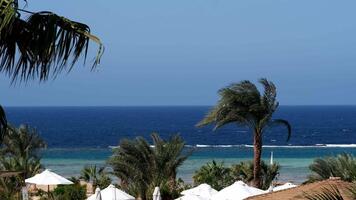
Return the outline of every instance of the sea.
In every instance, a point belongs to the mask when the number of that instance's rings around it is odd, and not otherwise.
[[[228,166],[243,161],[252,159],[253,155],[251,131],[246,127],[240,127],[235,124],[231,124],[214,131],[212,125],[200,129],[195,126],[210,110],[211,106],[139,106],[137,107],[5,107],[9,123],[16,126],[26,124],[36,129],[41,136],[48,144],[48,148],[42,151],[42,162],[45,167],[64,176],[78,176],[82,168],[87,165],[93,165],[106,166],[106,161],[112,154],[113,148],[117,147],[121,139],[126,138],[133,139],[137,137],[144,137],[150,141],[150,135],[154,132],[166,139],[175,134],[179,134],[186,141],[186,147],[195,151],[179,169],[178,176],[188,183],[192,183],[192,176],[202,165],[213,160],[223,163]],[[285,127],[268,127],[263,136],[263,159],[269,163],[273,151],[273,161],[281,164],[281,170],[278,179],[283,182],[288,181],[296,183],[302,183],[310,173],[308,166],[317,158],[344,153],[356,154],[356,106],[280,106],[274,117],[288,120],[292,126],[292,138],[287,142],[287,131]]]

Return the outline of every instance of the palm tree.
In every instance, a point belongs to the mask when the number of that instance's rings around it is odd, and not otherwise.
[[[253,133],[254,157],[254,176],[253,185],[257,187],[261,187],[261,179],[260,175],[261,167],[262,139],[263,133],[267,127],[273,124],[279,124],[287,127],[288,131],[288,135],[287,140],[289,140],[291,133],[291,127],[288,121],[281,119],[272,119],[272,116],[278,107],[278,103],[276,99],[276,88],[274,84],[266,79],[259,79],[264,88],[264,92],[262,95],[254,84],[247,80],[236,83],[220,90],[219,93],[221,97],[218,103],[197,126],[201,127],[210,124],[215,124],[214,130],[230,123],[235,123],[235,124],[249,127]]]
[[[246,183],[249,183],[253,182],[254,174],[253,175],[254,166],[253,161],[248,161],[246,162],[241,162],[238,164],[232,166],[231,169],[231,173],[234,180],[241,180]],[[271,184],[276,178],[279,174],[280,169],[280,165],[275,163],[271,165],[266,164],[262,159],[261,164],[261,175],[260,173],[261,181],[261,189],[265,190],[269,188]]]
[[[19,192],[21,188],[25,183],[25,179],[30,177],[38,173],[42,168],[40,161],[40,157],[39,150],[46,147],[45,143],[40,137],[35,130],[27,126],[21,126],[18,128],[14,128],[8,125],[7,132],[4,137],[3,144],[0,150],[0,170],[5,171],[13,171],[20,172],[20,174],[15,176],[7,177],[0,178],[0,190],[2,189],[11,193]]]
[[[352,154],[348,154],[344,153],[334,157],[332,156],[327,157],[323,158],[319,158],[315,159],[313,163],[309,166],[309,169],[313,172],[308,178],[308,182],[312,182],[317,181],[328,179],[331,177],[339,177],[342,179],[340,180],[351,182],[356,181],[356,159]]]
[[[155,186],[162,186],[167,187],[169,191],[168,193],[175,189],[176,183],[176,176],[178,167],[187,159],[191,152],[184,152],[184,141],[177,135],[173,136],[167,140],[164,140],[155,133],[151,135],[153,142],[153,148],[143,137],[137,137],[136,139],[132,140],[125,139],[120,141],[119,148],[115,149],[112,158],[107,162],[113,167],[113,174],[121,180],[121,187],[134,193],[143,200],[151,197],[153,190]],[[163,198],[165,198],[165,194],[161,193]]]
[[[198,185],[204,183],[206,183],[212,186],[215,190],[220,190],[230,185],[234,182],[233,178],[231,175],[231,169],[227,167],[224,166],[224,163],[217,163],[217,162],[213,160],[213,161],[208,163],[204,165],[197,171],[196,171],[194,177],[193,175],[194,185]]]
[[[92,165],[90,166],[86,166],[82,169],[80,178],[88,182],[91,182],[92,184],[92,192],[95,193],[95,189],[98,187],[102,189],[108,186],[111,182],[111,181],[106,172],[105,171],[105,167],[97,167],[96,165]]]

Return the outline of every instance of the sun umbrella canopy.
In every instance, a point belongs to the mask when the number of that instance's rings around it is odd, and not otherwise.
[[[25,180],[25,183],[27,183],[39,185],[65,185],[72,184],[74,183],[57,174],[46,169],[41,173],[34,176]]]
[[[95,192],[96,193],[92,195],[86,200],[103,200],[101,196],[101,193],[100,188],[96,188]]]
[[[209,199],[214,195],[218,193],[217,190],[216,190],[209,185],[205,183],[203,183],[196,187],[186,190],[182,191],[181,194],[184,195],[192,195],[201,197],[207,199]]]
[[[209,200],[209,198],[204,198],[199,196],[193,195],[187,194],[189,195],[185,195],[176,199],[177,200]]]
[[[113,185],[109,185],[108,187],[101,191],[101,194],[102,200],[135,200],[135,197],[132,196],[119,189],[118,189]]]
[[[241,181],[238,181],[233,184],[223,189],[213,196],[212,196],[211,200],[242,200],[248,197],[257,195],[265,193],[265,191],[261,190],[260,189],[248,186],[248,185]]]
[[[289,182],[288,182],[284,184],[273,188],[273,191],[277,191],[282,190],[293,188],[298,186],[299,185],[295,185]]]

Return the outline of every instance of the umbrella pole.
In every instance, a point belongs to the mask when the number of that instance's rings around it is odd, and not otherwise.
[[[49,189],[49,185],[47,185],[47,191],[48,199],[50,199]]]

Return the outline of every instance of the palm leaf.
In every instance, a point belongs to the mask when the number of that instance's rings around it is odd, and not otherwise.
[[[5,134],[7,126],[7,121],[4,109],[3,110],[2,106],[0,106],[0,140],[1,142]]]
[[[306,193],[305,196],[306,199],[311,200],[343,200],[345,199],[342,194],[338,187],[334,185],[329,185],[329,187],[326,187],[322,188],[320,192],[311,193],[311,194]]]
[[[292,130],[292,128],[290,124],[287,120],[281,119],[275,119],[271,121],[271,124],[274,125],[281,125],[286,127],[287,128],[287,132],[288,136],[287,137],[287,141],[289,141],[291,136]]]
[[[103,46],[99,38],[91,34],[90,29],[87,25],[82,23],[73,21],[51,12],[44,11],[35,13],[31,12],[26,19],[22,18],[19,12],[24,10],[19,9],[17,1],[11,0],[0,0],[0,14],[2,14],[0,18],[0,71],[11,77],[13,81],[19,80],[24,81],[37,78],[42,81],[46,80],[50,77],[55,78],[61,71],[70,71],[82,55],[86,61],[89,47],[89,42],[92,41],[99,45],[97,53],[92,66],[92,70],[100,63],[100,59],[103,53]]]

